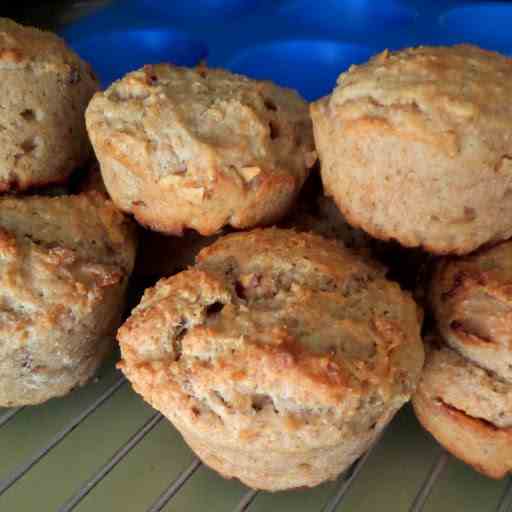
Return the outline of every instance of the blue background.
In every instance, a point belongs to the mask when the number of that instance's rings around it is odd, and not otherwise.
[[[280,84],[298,89],[306,99],[311,100],[330,92],[338,75],[351,64],[365,61],[372,55],[385,48],[394,49],[422,44],[450,44],[467,41],[507,54],[512,53],[512,2],[380,0],[181,0],[172,1],[142,0],[118,1],[66,28],[62,33],[74,49],[93,65],[104,87],[127,72],[146,64],[169,61],[179,65],[193,65],[206,58],[209,66],[222,67],[257,78],[271,79]]]

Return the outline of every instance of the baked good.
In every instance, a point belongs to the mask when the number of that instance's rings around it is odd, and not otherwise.
[[[326,193],[332,197],[350,223],[381,239],[394,239],[408,247],[421,246],[431,252],[465,254],[486,243],[503,240],[512,236],[512,210],[510,174],[512,170],[512,105],[509,99],[512,94],[512,59],[467,44],[450,47],[419,47],[391,53],[386,50],[363,65],[353,66],[340,76],[332,94],[312,104],[311,109],[316,144],[321,162],[321,171]]]
[[[447,343],[463,355],[479,365],[493,371],[505,380],[512,382],[512,241],[507,241],[494,247],[482,249],[475,253],[460,259],[445,258],[437,261],[430,285],[430,301],[438,329]]]
[[[171,420],[200,459],[226,477],[235,477],[253,488],[275,490],[314,485],[335,477],[361,455],[414,391],[423,362],[423,348],[419,333],[422,314],[407,293],[383,277],[384,269],[335,243],[310,234],[272,228],[227,235],[199,253],[195,267],[159,282],[147,292],[118,333],[122,356],[120,367],[138,393]]]
[[[203,68],[189,69],[166,64],[145,67],[129,74],[102,93],[96,94],[86,112],[87,129],[100,164],[106,188],[119,209],[132,213],[141,225],[167,234],[180,235],[187,227],[205,235],[212,235],[225,226],[244,228],[275,222],[286,213],[296,196],[316,158],[307,104],[294,91],[279,87],[269,82],[256,81],[223,70]]]
[[[126,285],[134,263],[135,245],[133,226],[101,195],[92,193],[74,196],[54,197],[0,198],[0,406],[15,406],[40,403],[52,397],[64,395],[74,387],[84,384],[93,374],[113,345],[113,334],[120,322]]]
[[[473,363],[450,348],[441,345],[438,340],[428,345],[425,366],[416,392],[412,401],[416,415],[424,427],[449,451],[487,476],[495,478],[501,478],[512,469],[512,384]]]
[[[99,86],[89,66],[83,61],[55,34],[20,25],[6,18],[0,18],[0,95],[2,102],[0,113],[0,192],[25,190],[31,187],[40,187],[50,184],[65,182],[74,168],[80,166],[89,158],[91,151],[85,127],[84,114],[88,102]]]

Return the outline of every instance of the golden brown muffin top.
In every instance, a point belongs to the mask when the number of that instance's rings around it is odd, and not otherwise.
[[[507,241],[493,247],[484,248],[464,258],[443,258],[436,265],[430,286],[430,299],[439,329],[448,343],[464,355],[480,365],[496,372],[503,378],[512,383],[512,241]]]
[[[32,27],[20,25],[7,18],[0,18],[0,70],[29,68],[36,73],[44,73],[51,72],[65,75],[69,83],[76,83],[84,78],[97,84],[97,80],[92,73],[90,66],[80,59],[78,55],[59,37],[55,34]]]
[[[119,266],[128,274],[132,272],[135,255],[135,236],[134,227],[130,220],[115,208],[112,203],[98,192],[84,194],[56,197],[33,196],[24,198],[7,196],[0,198],[0,227],[16,239],[26,239],[39,246],[51,251],[55,248],[61,248],[72,252],[85,261]]]
[[[509,100],[512,94],[512,60],[502,55],[470,45],[457,45],[452,47],[435,47],[423,46],[392,52],[384,51],[365,64],[353,66],[338,78],[338,84],[328,101],[330,109],[344,119],[346,129],[366,131],[378,128],[399,133],[403,136],[428,143],[453,156],[460,152],[461,144],[471,143],[463,138],[459,132],[468,132],[474,122],[484,132],[500,134],[500,130],[511,131],[512,106]],[[482,140],[484,144],[493,144],[492,140]]]
[[[324,421],[340,427],[325,435],[336,437],[342,429],[364,430],[388,411],[391,404],[405,402],[414,389],[423,361],[423,349],[419,334],[421,314],[413,300],[395,284],[385,280],[381,266],[362,259],[343,247],[314,235],[279,229],[267,229],[227,235],[199,253],[195,267],[160,282],[146,293],[118,334],[124,359],[122,366],[144,368],[155,377],[164,366],[173,392],[180,393],[185,415],[201,409],[194,421],[214,424],[215,401],[225,400],[240,427],[256,411],[267,417],[271,431],[273,411],[278,411],[298,427]],[[208,399],[190,400],[208,391]],[[247,429],[261,428],[249,422]]]
[[[130,73],[93,98],[87,112],[88,130],[110,133],[110,148],[115,143],[117,152],[129,151],[133,144],[142,144],[140,159],[152,156],[150,169],[146,169],[157,181],[182,186],[192,195],[199,194],[202,198],[215,183],[228,179],[240,184],[248,184],[264,170],[302,176],[306,165],[310,168],[314,161],[312,131],[307,104],[295,91],[277,86],[268,81],[257,81],[219,69],[177,67],[169,64],[150,65]]]
[[[512,300],[512,241],[507,241],[500,244],[482,249],[470,255],[460,258],[444,258],[438,265],[441,280],[439,284],[442,289],[442,301],[451,301],[468,292],[485,294],[489,297],[509,304]]]
[[[106,299],[112,300],[112,289],[117,289],[125,283],[133,267],[135,252],[135,242],[133,228],[114,207],[99,194],[92,193],[74,196],[54,197],[6,197],[0,198],[0,339],[10,341],[0,344],[0,357],[11,358],[14,346],[26,344],[29,352],[46,343],[53,333],[55,356],[61,358],[59,365],[72,365],[71,355],[59,350],[58,341],[62,332],[68,329],[69,343],[76,343],[75,332],[82,332],[80,344],[87,343],[87,325],[95,320],[91,316]]]

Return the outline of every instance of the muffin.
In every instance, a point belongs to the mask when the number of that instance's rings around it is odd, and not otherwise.
[[[473,254],[460,259],[443,258],[437,263],[432,278],[430,290],[430,300],[437,327],[447,343],[463,355],[477,364],[494,372],[502,379],[512,382],[512,241],[508,241],[493,247],[483,249]]]
[[[56,197],[0,198],[0,406],[16,406],[39,403],[54,397],[64,395],[90,378],[113,346],[113,335],[120,322],[126,285],[134,263],[135,249],[132,226],[102,195],[92,193],[74,196]]]
[[[132,213],[140,224],[166,234],[181,235],[184,229],[194,229],[202,235],[212,235],[225,226],[244,228],[275,222],[285,214],[298,193],[315,159],[312,131],[307,105],[294,91],[220,70],[203,68],[190,69],[161,64],[148,66],[129,74],[102,93],[96,94],[86,112],[87,128],[100,165],[106,188],[119,209]]]
[[[427,351],[425,367],[416,392],[412,401],[416,415],[422,424],[448,451],[472,466],[481,473],[493,478],[501,478],[512,469],[512,384],[502,379],[494,373],[480,367],[447,346],[443,347],[437,341],[430,344]]]
[[[19,25],[8,19],[0,18],[0,94],[2,105],[0,112],[0,192],[22,191],[30,188],[65,182],[74,168],[80,166],[89,158],[91,151],[85,127],[84,114],[88,102],[98,88],[98,84],[88,64],[83,61],[55,34]]]
[[[227,235],[199,253],[195,267],[159,282],[148,291],[117,334],[123,359],[119,365],[138,393],[170,419],[199,457],[226,478],[236,477],[251,487],[273,491],[302,486],[313,486],[335,477],[363,453],[415,389],[424,358],[420,335],[421,313],[408,294],[383,277],[383,268],[338,245],[315,235],[274,228]]]
[[[509,100],[512,93],[512,59],[467,44],[451,47],[420,47],[391,53],[386,50],[363,65],[353,66],[340,77],[332,94],[317,101],[311,107],[315,140],[321,163],[321,171],[326,193],[331,196],[350,223],[383,240],[394,239],[408,248],[420,246],[435,254],[453,253],[466,254],[486,243],[504,240],[512,236],[512,157],[512,105]]]

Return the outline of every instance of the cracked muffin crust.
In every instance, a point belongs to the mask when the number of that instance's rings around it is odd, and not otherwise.
[[[412,401],[416,415],[424,427],[449,451],[482,473],[493,478],[501,478],[512,469],[512,384],[502,379],[495,374],[478,366],[449,347],[442,347],[436,339],[427,345],[426,362],[418,387]]]
[[[104,92],[96,94],[85,113],[88,131],[99,162],[106,187],[119,208],[134,215],[138,222],[154,230],[180,236],[185,228],[193,229],[204,235],[212,235],[225,226],[243,228],[272,223],[284,215],[298,193],[316,157],[314,150],[311,123],[306,103],[292,90],[279,87],[269,82],[257,81],[219,69],[196,68],[192,69],[161,64],[148,66],[127,75]]]
[[[34,28],[23,26],[5,18],[0,19],[0,192],[19,191],[65,181],[73,170],[84,163],[92,154],[85,127],[84,114],[88,102],[98,88],[98,84],[88,64],[81,60],[57,35]]]
[[[337,476],[362,454],[414,391],[423,362],[423,348],[419,333],[422,314],[408,294],[383,277],[383,269],[331,241],[309,234],[276,228],[228,235],[201,251],[194,268],[160,281],[145,293],[143,299],[117,333],[123,359],[119,365],[138,393],[169,418],[203,461],[227,478],[235,477],[251,487],[272,490],[314,485]]]
[[[386,50],[363,65],[353,66],[340,77],[332,94],[310,105],[314,131],[326,193],[331,196],[351,224],[382,240],[395,239],[405,246],[421,246],[431,252],[465,254],[488,242],[504,240],[512,236],[512,203],[509,198],[512,191],[512,105],[509,100],[512,93],[512,59],[467,44],[451,47],[420,47],[391,53]]]
[[[135,245],[133,225],[99,193],[51,198],[46,197],[0,198],[0,406],[15,406],[40,403],[50,398],[66,394],[73,388],[88,381],[113,346],[113,335],[120,322],[126,285],[134,263]]]
[[[493,371],[503,379],[512,382],[512,240],[490,248],[485,248],[471,255],[459,259],[443,258],[436,265],[430,286],[430,300],[438,329],[447,343],[463,355],[479,365]]]

